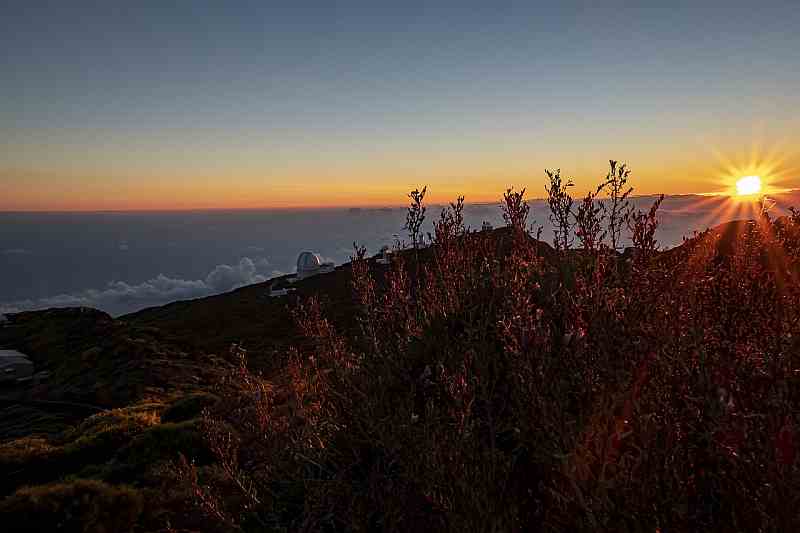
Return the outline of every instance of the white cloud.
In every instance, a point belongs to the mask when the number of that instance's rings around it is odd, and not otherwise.
[[[270,261],[265,258],[259,258],[255,260],[255,264],[257,268],[263,271],[267,270],[271,265]]]
[[[212,290],[218,292],[222,292],[234,289],[249,284],[264,282],[267,278],[262,275],[258,274],[255,264],[252,259],[245,257],[241,259],[239,264],[235,266],[225,265],[220,265],[214,268],[207,276],[205,282],[206,286]]]
[[[244,256],[237,265],[217,265],[203,280],[188,280],[170,277],[162,274],[139,284],[132,284],[121,281],[110,282],[102,289],[90,289],[76,293],[64,294],[46,298],[5,303],[0,303],[0,313],[13,313],[22,311],[55,307],[72,307],[83,306],[101,309],[113,315],[117,315],[152,306],[161,305],[174,301],[197,298],[225,292],[248,285],[264,282],[270,278],[258,271],[257,262],[264,264],[265,260],[254,261]],[[273,270],[269,277],[281,276],[284,273]]]

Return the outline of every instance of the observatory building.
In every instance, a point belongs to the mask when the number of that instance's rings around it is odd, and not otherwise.
[[[331,262],[323,262],[321,258],[318,254],[304,250],[298,257],[297,262],[297,279],[300,280],[319,274],[331,272],[335,269],[335,264]]]

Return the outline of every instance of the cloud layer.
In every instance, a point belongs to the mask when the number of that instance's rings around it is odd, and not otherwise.
[[[259,267],[264,267],[269,263],[263,259],[255,260],[245,256],[235,265],[222,264],[217,266],[202,280],[188,280],[170,277],[162,274],[139,284],[132,284],[121,281],[110,282],[104,289],[90,289],[76,293],[64,294],[46,298],[5,303],[0,303],[0,314],[55,307],[71,307],[82,306],[98,308],[108,312],[113,315],[117,315],[152,306],[159,305],[178,300],[197,298],[225,292],[244,286],[263,282],[282,273],[277,271],[272,271],[269,276],[259,272]]]

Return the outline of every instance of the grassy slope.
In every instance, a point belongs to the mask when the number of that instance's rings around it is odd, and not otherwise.
[[[48,385],[33,391],[36,397],[84,402],[117,409],[83,420],[57,413],[17,406],[0,410],[0,472],[2,495],[7,495],[23,485],[39,485],[86,478],[114,485],[129,485],[158,500],[161,489],[153,483],[154,473],[166,462],[173,460],[181,453],[201,462],[211,459],[199,437],[196,417],[205,400],[185,396],[210,391],[232,343],[239,343],[248,351],[252,365],[267,372],[277,371],[288,346],[302,342],[292,324],[289,308],[295,299],[320,294],[328,316],[341,331],[356,327],[349,284],[352,275],[348,264],[331,273],[297,282],[295,296],[271,299],[267,296],[269,284],[248,286],[229,293],[144,310],[116,319],[95,310],[55,310],[20,314],[12,317],[13,326],[0,329],[0,346],[18,349],[30,355],[39,369],[49,369],[53,375]],[[720,252],[740,228],[741,222],[716,229],[721,238]],[[682,260],[690,244],[665,254],[665,260]],[[506,236],[505,230],[496,230],[500,247]],[[547,245],[541,244],[542,254],[553,253]]]

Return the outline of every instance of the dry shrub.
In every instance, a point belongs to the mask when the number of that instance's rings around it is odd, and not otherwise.
[[[660,199],[646,212],[632,212],[628,203],[630,169],[613,161],[606,182],[575,205],[557,171],[549,175],[557,251],[531,237],[524,192],[507,191],[502,204],[508,229],[474,233],[463,227],[463,197],[442,212],[428,248],[395,255],[389,270],[378,275],[363,249],[356,249],[352,264],[354,296],[359,308],[359,335],[339,334],[314,298],[297,308],[296,320],[308,343],[291,355],[284,386],[277,387],[249,371],[244,363],[223,383],[222,401],[205,414],[205,435],[220,464],[221,475],[207,480],[187,461],[180,468],[206,512],[220,527],[233,530],[354,531],[607,531],[796,530],[800,527],[800,468],[797,451],[800,375],[800,216],[735,224],[726,232],[705,232],[672,251],[659,252],[656,237]],[[634,249],[621,255],[617,250],[627,227]],[[421,194],[412,195],[412,213],[423,213]],[[573,233],[582,247],[571,249]]]

